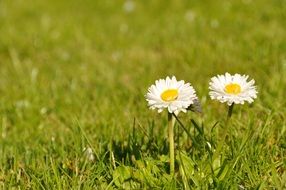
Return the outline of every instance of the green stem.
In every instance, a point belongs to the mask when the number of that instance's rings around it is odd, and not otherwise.
[[[226,124],[226,128],[228,125],[228,123],[232,115],[234,104],[233,102],[230,107],[229,105],[229,107],[227,117]]]
[[[224,142],[226,138],[227,134],[228,129],[229,131],[228,127],[230,119],[232,115],[234,104],[233,102],[228,108],[228,112],[225,125],[222,139],[223,141]]]
[[[170,174],[173,175],[174,175],[175,171],[175,167],[174,163],[175,159],[174,146],[174,131],[175,117],[171,114],[173,113],[168,113],[168,124],[169,140],[169,145],[170,161]]]
[[[227,119],[226,117],[225,126],[221,129],[223,130],[221,138],[221,142],[218,146],[217,149],[217,153],[221,152],[222,148],[223,148],[223,144],[225,143],[226,138],[228,129],[229,121],[232,115],[234,104],[233,102],[228,108]]]

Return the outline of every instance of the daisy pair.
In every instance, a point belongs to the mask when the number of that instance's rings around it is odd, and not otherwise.
[[[190,83],[186,83],[183,80],[177,81],[176,77],[173,76],[172,78],[168,77],[166,79],[162,79],[156,80],[154,84],[150,88],[149,86],[148,92],[145,97],[148,103],[149,109],[157,109],[159,113],[166,109],[168,110],[168,122],[170,161],[170,174],[175,175],[174,168],[174,133],[173,135],[175,120],[175,115],[177,115],[181,112],[187,112],[187,110],[198,107],[199,104],[199,111],[200,109],[199,102],[194,89]],[[244,104],[244,102],[252,103],[257,96],[257,93],[254,80],[247,81],[249,77],[245,75],[236,74],[231,76],[228,72],[223,75],[219,75],[212,77],[209,86],[210,91],[209,94],[211,99],[219,101],[223,103],[227,103],[229,107],[227,122],[231,116],[234,104]]]
[[[186,112],[189,107],[195,103],[198,99],[195,91],[193,87],[189,83],[185,83],[183,80],[177,81],[176,77],[173,76],[172,78],[168,77],[165,79],[160,79],[155,82],[148,90],[146,97],[147,102],[150,109],[158,109],[159,113],[166,109],[167,109],[169,113],[175,113],[176,115],[180,112]],[[244,104],[244,102],[252,103],[257,97],[257,92],[254,79],[247,81],[250,76],[240,74],[230,75],[228,72],[223,75],[219,75],[212,77],[209,86],[210,91],[209,94],[212,100],[217,100],[223,103],[227,103],[230,107],[233,104]]]

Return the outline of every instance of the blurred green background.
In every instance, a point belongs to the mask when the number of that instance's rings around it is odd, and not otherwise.
[[[57,134],[62,135],[72,119],[77,118],[99,136],[106,133],[123,134],[128,133],[132,125],[134,117],[145,123],[149,119],[154,117],[154,113],[148,110],[144,97],[148,87],[157,79],[172,75],[189,82],[193,85],[204,105],[207,98],[209,77],[226,72],[248,74],[257,81],[261,106],[266,108],[285,111],[286,33],[285,34],[286,5],[285,0],[261,1],[244,0],[230,1],[147,1],[80,1],[0,0],[0,82],[1,102],[2,132],[8,136],[1,139],[14,142],[35,141],[34,137],[47,138]],[[208,101],[204,109],[214,109],[207,107]]]

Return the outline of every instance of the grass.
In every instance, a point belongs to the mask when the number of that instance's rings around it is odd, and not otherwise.
[[[74,0],[66,1],[0,0],[0,179],[0,189],[156,189],[286,189],[286,102],[285,98],[286,86],[286,24],[286,0],[261,1],[243,0],[163,1],[97,1],[87,0],[82,2]],[[159,114],[148,109],[144,96],[148,88],[156,79],[163,78],[168,75],[174,75],[178,78],[192,83],[201,101],[204,115],[192,113],[180,114],[178,118],[187,130],[183,130],[177,122],[176,127],[176,178],[172,178],[168,173],[167,113]],[[227,106],[210,100],[208,96],[208,83],[211,76],[227,72],[234,73],[245,73],[255,79],[259,92],[258,99],[251,105],[236,106],[228,128],[226,142],[222,142],[221,137],[227,112]],[[91,160],[85,148],[93,149],[95,159]],[[217,146],[223,143],[221,152],[215,151]]]

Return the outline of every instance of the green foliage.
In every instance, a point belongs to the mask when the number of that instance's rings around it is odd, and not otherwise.
[[[187,189],[286,189],[286,80],[285,76],[286,68],[286,0],[260,1],[247,0],[189,1],[179,0],[163,1],[139,0],[98,1],[88,0],[84,1],[68,0],[54,1],[10,0],[0,0],[0,189]],[[144,96],[148,88],[156,79],[163,78],[168,75],[174,75],[192,84],[197,91],[203,113],[199,114],[191,112],[179,115],[175,128],[176,164],[176,173],[175,177],[169,175],[169,164],[167,130],[167,115],[148,110]],[[259,92],[258,98],[252,105],[234,106],[233,115],[227,128],[224,123],[227,112],[226,106],[210,100],[208,96],[208,83],[211,76],[227,72],[247,74],[256,80]],[[199,105],[191,109],[200,112]],[[225,142],[221,139],[226,134]]]

